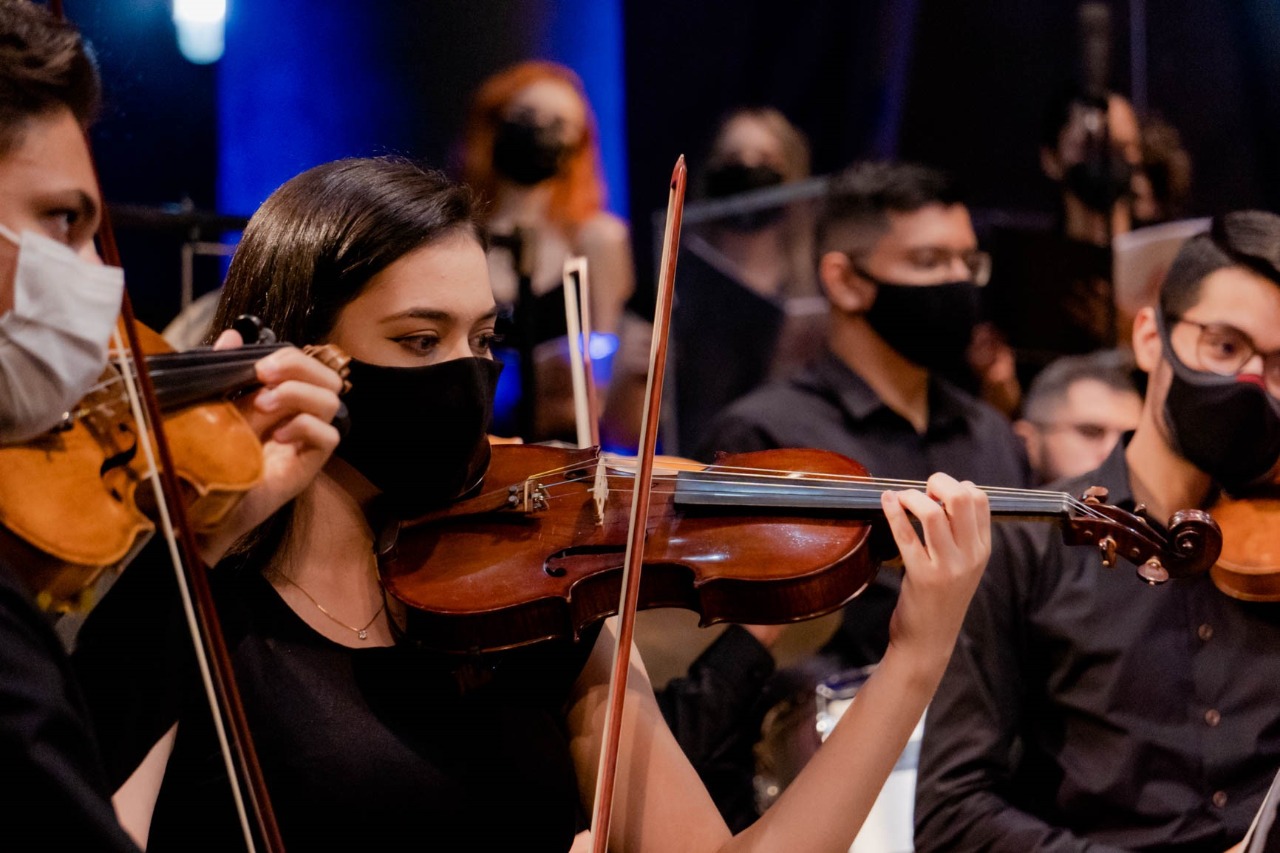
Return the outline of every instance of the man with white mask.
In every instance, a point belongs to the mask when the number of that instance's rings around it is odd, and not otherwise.
[[[93,243],[103,207],[84,133],[97,108],[100,91],[96,67],[77,31],[26,0],[0,0],[0,446],[33,439],[57,424],[102,373],[122,294],[123,272],[102,265]],[[35,606],[19,549],[0,549],[0,789],[0,847],[6,849],[137,850],[116,821],[91,724],[65,652],[45,616]],[[264,441],[264,479],[217,531],[200,539],[201,558],[212,565],[238,537],[258,524],[311,481],[339,439],[330,423],[337,409],[341,380],[330,369],[290,348],[262,359],[256,371],[266,390],[248,399],[242,409]],[[233,332],[219,343],[236,345]]]

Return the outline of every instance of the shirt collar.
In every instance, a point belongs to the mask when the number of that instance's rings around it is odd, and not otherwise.
[[[838,356],[825,347],[800,377],[801,384],[832,397],[852,419],[862,421],[882,410],[891,411],[871,387]],[[928,432],[949,428],[958,423],[965,423],[968,410],[974,403],[963,391],[931,372],[928,381]]]
[[[1125,454],[1129,442],[1134,434],[1130,431],[1123,436],[1109,455],[1097,469],[1082,476],[1065,481],[1062,490],[1067,492],[1078,498],[1088,487],[1099,486],[1108,489],[1107,503],[1129,511],[1135,504]]]

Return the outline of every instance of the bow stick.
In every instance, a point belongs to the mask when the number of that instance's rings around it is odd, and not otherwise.
[[[601,751],[592,821],[593,853],[606,853],[607,849],[623,712],[637,608],[661,401],[661,390],[665,372],[668,337],[673,299],[675,275],[687,172],[682,154],[677,161],[672,175],[660,267],[645,402],[622,580],[622,591],[618,613],[618,633],[605,720],[605,734]]]

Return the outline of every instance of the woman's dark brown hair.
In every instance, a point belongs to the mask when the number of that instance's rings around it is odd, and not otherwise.
[[[413,250],[462,233],[483,244],[470,191],[439,173],[395,157],[333,161],[300,174],[277,189],[251,218],[232,261],[212,326],[211,338],[243,314],[256,315],[284,341],[300,345],[324,341],[333,328],[342,309],[358,297],[373,276]],[[231,564],[262,569],[287,542],[294,506],[290,504],[234,546]]]
[[[481,239],[470,190],[438,173],[401,158],[344,159],[314,167],[279,187],[251,218],[233,258],[212,326],[214,337],[242,314],[256,315],[284,341],[300,345],[321,341],[330,333],[342,308],[357,297],[373,276],[413,250],[459,232]]]

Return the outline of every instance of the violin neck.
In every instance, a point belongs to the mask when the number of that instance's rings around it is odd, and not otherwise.
[[[880,495],[885,490],[909,488],[900,481],[865,479],[822,479],[718,472],[711,470],[703,472],[682,471],[677,475],[674,499],[676,505],[756,508],[765,509],[824,510],[874,519],[882,516]],[[983,487],[987,493],[993,518],[1016,520],[1053,520],[1069,517],[1074,502],[1068,493]]]
[[[226,350],[200,349],[177,353],[166,353],[147,356],[147,364],[162,410],[173,411],[186,406],[223,397],[236,392],[255,388],[260,384],[255,369],[256,362],[271,352],[283,348],[285,344],[254,344]]]

